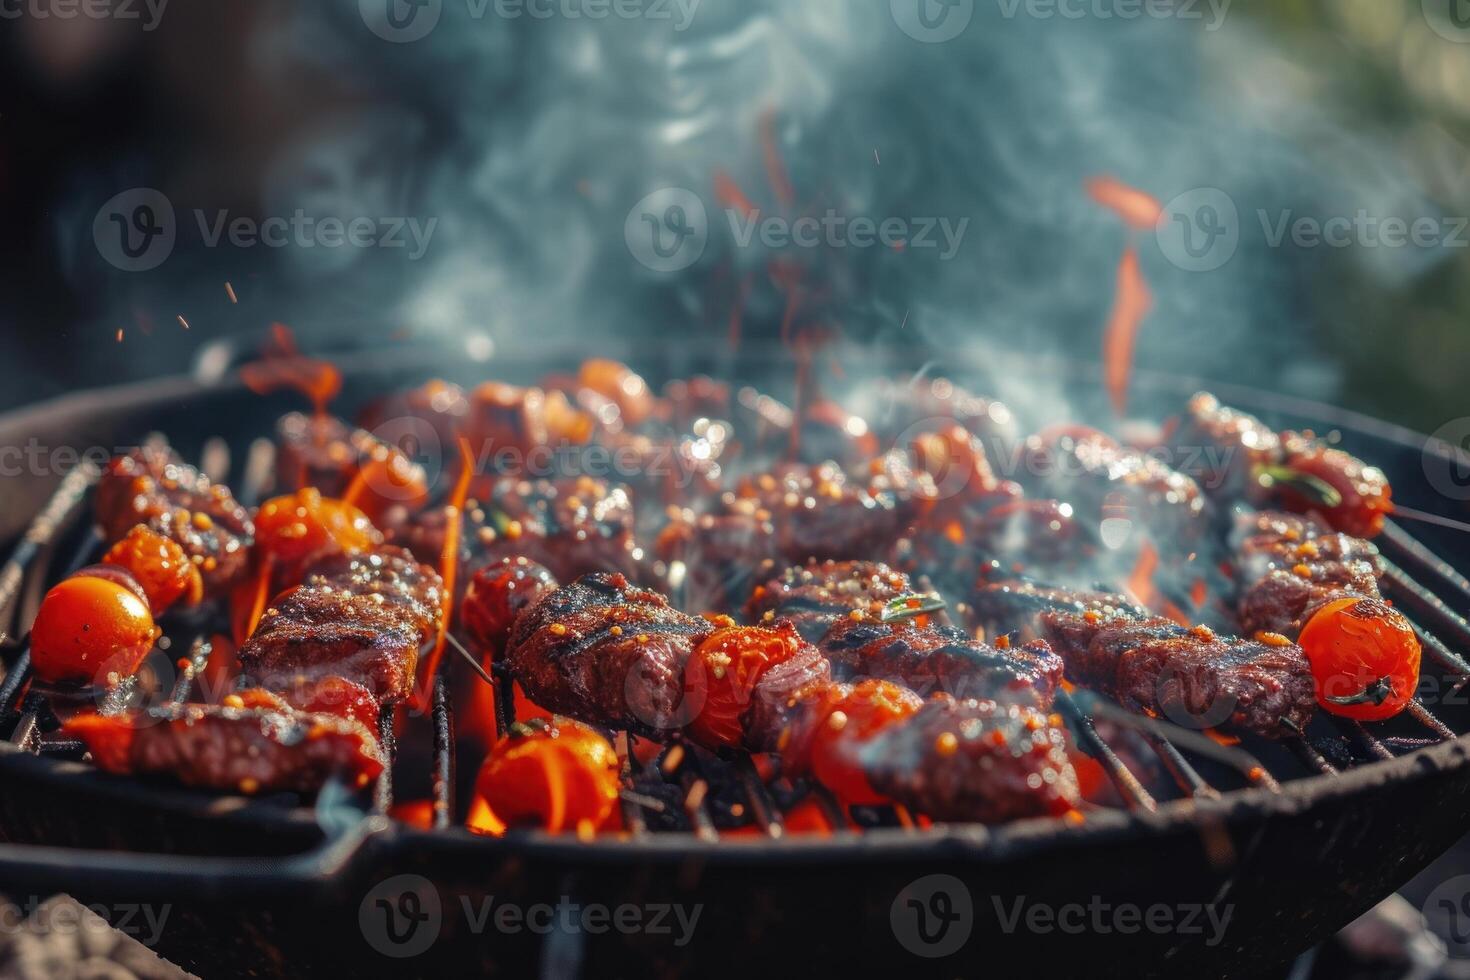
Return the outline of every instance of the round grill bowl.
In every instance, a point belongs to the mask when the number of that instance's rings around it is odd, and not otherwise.
[[[1470,828],[1470,742],[1461,738],[1332,775],[1292,779],[1277,793],[1256,789],[1160,804],[1158,811],[1097,811],[1081,826],[1039,820],[994,828],[971,826],[706,841],[685,833],[585,843],[530,833],[490,840],[457,830],[423,833],[372,818],[359,822],[100,775],[85,766],[0,747],[0,849],[0,889],[17,896],[65,891],[122,919],[136,902],[168,909],[158,952],[202,976],[438,976],[476,971],[541,975],[789,972],[801,963],[832,970],[948,975],[1032,969],[1068,976],[1255,976],[1292,958],[1356,917],[1416,874]],[[126,446],[157,429],[189,457],[209,436],[224,435],[237,450],[268,429],[288,401],[257,398],[222,373],[215,380],[177,379],[92,391],[0,417],[0,447]],[[1387,469],[1403,504],[1433,511],[1445,506],[1425,477],[1426,440],[1405,430],[1293,399],[1215,385],[1223,398],[1279,423],[1341,429],[1345,446]],[[442,353],[404,352],[344,357],[345,403],[436,376],[530,380],[561,363],[549,356],[446,368]],[[47,500],[62,472],[9,478],[0,537],[12,541]],[[1140,410],[1164,415],[1202,383],[1175,375],[1138,380]],[[1087,366],[1032,363],[1028,369],[1075,375],[1081,408],[1100,401]],[[702,367],[745,379],[770,371],[770,364],[660,365],[633,358],[640,370]],[[1461,568],[1465,544],[1443,530],[1420,539]],[[1435,704],[1432,708],[1458,732],[1467,728],[1463,708]],[[699,916],[688,933],[670,905]]]

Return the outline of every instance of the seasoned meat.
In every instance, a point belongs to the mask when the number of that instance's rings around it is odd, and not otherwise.
[[[715,628],[710,622],[687,615],[671,607],[663,595],[634,586],[621,574],[598,573],[585,576],[541,598],[515,621],[504,659],[532,701],[548,709],[608,727],[647,732],[666,732],[693,719],[681,717],[686,663],[694,650]]]
[[[332,416],[289,413],[277,422],[278,468],[279,491],[287,492],[313,486],[326,497],[340,497],[360,481],[353,492],[356,504],[375,520],[385,520],[394,508],[417,509],[427,500],[429,491],[426,472],[397,447],[386,444],[372,434]]]
[[[1038,495],[1071,503],[1079,525],[1112,551],[1139,544],[1146,537],[1172,554],[1184,554],[1209,531],[1206,499],[1197,483],[1151,455],[1120,445],[1098,432],[1068,432],[1052,438],[1034,437],[1028,442],[1041,475],[1037,479]]]
[[[1242,500],[1254,504],[1263,503],[1270,491],[1256,478],[1257,467],[1278,465],[1282,452],[1281,441],[1277,433],[1251,414],[1222,405],[1216,397],[1208,393],[1198,393],[1189,400],[1178,429],[1168,441],[1174,450],[1176,464],[1190,474],[1206,493],[1230,501]]]
[[[767,515],[759,513],[751,501],[749,508],[735,508],[730,514],[697,514],[687,509],[674,511],[657,540],[656,553],[670,568],[670,586],[678,590],[683,606],[694,609],[729,609],[739,606],[749,594],[759,570],[781,564],[774,528]],[[675,562],[681,570],[682,579],[675,579]]]
[[[68,721],[65,731],[83,740],[99,768],[112,773],[171,777],[185,785],[248,794],[285,791],[315,793],[329,780],[338,780],[355,789],[366,787],[383,771],[384,760],[376,738],[362,724],[336,716],[276,708],[239,708],[198,705],[174,705],[127,717],[84,715]]]
[[[1334,531],[1313,519],[1273,511],[1239,516],[1235,536],[1235,570],[1238,589],[1237,608],[1241,629],[1250,635],[1262,630],[1296,637],[1312,612],[1329,601],[1349,596],[1380,597],[1377,578],[1382,564],[1377,548],[1369,542]]]
[[[1081,801],[1076,774],[1068,758],[1066,731],[1036,708],[985,700],[940,697],[930,701],[919,713],[902,724],[890,726],[861,748],[861,758],[874,789],[910,808],[938,820],[995,823],[1030,817],[1061,816],[1077,808]]]
[[[998,650],[973,639],[956,627],[847,619],[839,620],[817,644],[832,662],[834,675],[842,681],[871,678],[896,682],[926,697],[942,692],[958,698],[972,698],[1032,704],[1043,709],[1048,708],[1063,675],[1063,661],[1042,640],[1017,648]]]
[[[907,577],[882,563],[866,561],[826,561],[787,568],[780,574],[754,589],[744,609],[747,619],[755,623],[783,620],[791,621],[809,642],[818,642],[832,625],[856,612],[865,617],[875,618],[889,602],[914,591]]]
[[[367,687],[381,703],[393,703],[411,697],[420,650],[437,636],[442,616],[442,582],[436,570],[416,562],[405,552],[391,547],[377,552],[331,559],[311,573],[302,585],[280,595],[266,611],[259,626],[238,653],[244,672],[263,687],[280,690],[334,675]]]
[[[1205,627],[1188,628],[1158,617],[1107,616],[1091,611],[1044,611],[1038,619],[1043,633],[1065,660],[1067,678],[1113,697],[1127,707],[1189,727],[1205,728],[1226,723],[1273,739],[1302,731],[1316,709],[1311,669],[1301,648],[1280,636],[1255,641],[1219,635]]]
[[[1072,612],[1080,615],[1091,611],[1108,618],[1127,616],[1135,618],[1144,618],[1149,614],[1126,596],[1114,593],[1082,591],[1050,586],[1024,579],[992,577],[993,568],[987,570],[975,587],[972,603],[975,614],[983,621],[995,623],[1002,629],[1011,629],[1030,623],[1038,613],[1049,611]]]
[[[526,480],[507,478],[496,481],[483,501],[474,502],[466,510],[464,532],[461,536],[461,561],[465,567],[480,568],[507,557],[522,557],[544,566],[564,582],[590,572],[617,572],[640,579],[645,555],[634,538],[632,504],[625,488],[588,477],[552,480]],[[420,561],[437,563],[443,552],[446,526],[444,509],[435,507],[388,531],[388,540],[411,551]]]
[[[105,469],[96,493],[96,517],[109,544],[123,539],[138,523],[176,542],[200,570],[207,596],[218,595],[245,573],[255,530],[249,514],[233,497],[228,488],[212,483],[205,475],[180,460],[169,448],[145,447],[113,459]]]
[[[1312,493],[1305,493],[1300,482],[1285,482],[1280,486],[1278,498],[1284,508],[1301,513],[1319,514],[1334,528],[1360,538],[1373,538],[1381,532],[1388,516],[1393,512],[1392,489],[1383,471],[1338,448],[1330,446],[1308,433],[1287,432],[1282,434],[1284,465],[1288,471],[1327,485],[1339,495],[1340,501],[1329,506]]]

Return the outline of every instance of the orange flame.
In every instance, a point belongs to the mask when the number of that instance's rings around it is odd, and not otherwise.
[[[1144,542],[1127,583],[1127,590],[1132,597],[1144,606],[1152,606],[1157,596],[1157,590],[1154,581],[1154,577],[1159,565],[1159,554],[1151,543]]]
[[[1130,245],[1124,254],[1118,269],[1116,298],[1104,332],[1103,347],[1104,379],[1114,411],[1121,416],[1126,410],[1137,335],[1143,321],[1152,309],[1153,297],[1142,274],[1136,247]]]
[[[1098,176],[1086,180],[1084,184],[1087,194],[1097,203],[1113,211],[1132,229],[1144,231],[1155,228],[1162,214],[1162,205],[1155,197],[1108,176]]]
[[[263,395],[282,389],[298,390],[310,399],[318,416],[326,415],[327,405],[341,392],[342,378],[340,371],[329,362],[301,356],[289,327],[279,323],[272,323],[270,338],[259,360],[241,368],[241,379],[252,392]]]
[[[461,434],[458,439],[461,466],[453,492],[445,509],[446,521],[445,539],[440,557],[440,572],[443,583],[441,618],[436,641],[428,657],[423,684],[419,685],[413,699],[413,708],[421,712],[427,709],[433,679],[436,675],[446,645],[456,588],[462,527],[461,515],[467,499],[475,468],[475,461],[469,440]]]

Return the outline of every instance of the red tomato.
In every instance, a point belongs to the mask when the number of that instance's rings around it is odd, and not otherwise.
[[[566,829],[602,828],[611,819],[619,796],[619,761],[611,743],[595,728],[561,717],[516,724],[510,733],[497,743],[480,770],[475,793],[504,825],[539,827],[555,834]]]
[[[804,641],[791,624],[783,622],[772,628],[732,627],[716,630],[695,650],[686,674],[686,698],[699,707],[699,714],[688,727],[689,735],[701,744],[711,748],[738,747],[743,743],[745,732],[744,715],[751,706],[754,689],[761,678],[770,668],[791,659],[801,651]]]
[[[1313,615],[1300,634],[1299,643],[1307,655],[1313,672],[1318,702],[1330,713],[1359,720],[1372,721],[1393,717],[1402,711],[1415,694],[1420,674],[1421,646],[1411,624],[1402,615],[1378,599],[1346,598],[1329,603]]]
[[[88,575],[72,576],[47,592],[31,630],[31,657],[36,676],[46,682],[110,685],[135,672],[150,651],[159,634],[146,601],[129,588],[115,580]]]
[[[356,507],[342,501],[323,497],[317,489],[308,487],[294,494],[269,500],[261,506],[256,517],[256,545],[261,553],[288,567],[333,554],[351,554],[370,550],[381,541],[381,536],[366,515]]]
[[[203,581],[198,567],[192,563],[178,543],[141,525],[137,525],[105,554],[102,562],[125,568],[142,587],[149,601],[152,612],[156,617],[182,599],[187,607],[197,605],[203,596]]]
[[[886,681],[866,680],[854,686],[834,685],[816,714],[810,749],[810,767],[815,778],[835,794],[844,805],[875,805],[888,801],[871,787],[861,762],[860,753],[864,744],[889,726],[901,722],[917,713],[923,706],[923,700],[911,690]]]

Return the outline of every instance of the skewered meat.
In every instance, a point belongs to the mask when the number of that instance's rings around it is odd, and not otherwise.
[[[980,698],[1008,703],[1029,703],[1044,709],[1049,707],[1063,674],[1063,662],[1043,640],[1000,651],[970,638],[963,630],[954,627],[848,618],[837,622],[817,644],[832,662],[834,675],[840,679],[873,678],[894,681],[926,697],[942,692],[957,698]]]
[[[263,686],[278,690],[335,676],[361,684],[387,705],[412,696],[419,653],[437,635],[442,617],[441,580],[438,573],[395,547],[373,552],[330,559],[311,573],[302,584],[277,598],[238,655],[245,672]]]
[[[590,720],[607,726],[645,732],[665,732],[686,722],[680,715],[685,686],[685,666],[694,650],[715,628],[710,622],[678,612],[660,594],[634,586],[620,573],[589,574],[540,599],[516,620],[505,660],[532,700],[553,711]]]
[[[429,490],[426,472],[399,449],[383,442],[365,430],[353,427],[333,416],[289,413],[277,422],[278,472],[287,484],[279,489],[290,492],[311,486],[328,498],[351,494],[350,500],[375,520],[384,520],[395,507],[415,511],[428,500]]]
[[[1335,503],[1326,503],[1313,494],[1304,493],[1301,480],[1282,482],[1280,500],[1288,509],[1302,513],[1318,513],[1336,529],[1361,538],[1372,538],[1381,532],[1386,518],[1393,510],[1391,488],[1382,469],[1370,465],[1340,449],[1330,447],[1308,434],[1289,432],[1283,434],[1284,466],[1286,470],[1324,483],[1341,498]]]
[[[784,620],[793,623],[804,638],[811,642],[818,642],[834,624],[856,612],[865,618],[877,618],[885,605],[914,591],[907,577],[881,562],[855,561],[827,561],[786,568],[780,575],[756,587],[745,607],[745,615],[751,622],[770,623]]]
[[[587,476],[553,480],[504,478],[489,486],[485,498],[465,510],[465,530],[461,537],[461,563],[468,568],[483,567],[507,557],[522,557],[545,566],[558,578],[567,581],[591,572],[618,572],[636,579],[642,577],[644,554],[633,533],[634,513],[626,488]],[[438,562],[444,550],[446,523],[443,508],[426,511],[387,533],[389,542],[408,549],[423,562]]]
[[[1068,758],[1066,732],[1041,711],[1031,707],[985,700],[936,698],[903,724],[889,726],[859,749],[872,786],[883,795],[940,820],[997,823],[1029,817],[1062,816],[1076,809],[1081,800],[1076,774]]]
[[[1206,626],[1186,627],[1146,613],[1119,596],[1007,583],[989,583],[976,595],[976,607],[991,617],[1004,618],[1007,607],[1014,618],[1030,619],[1065,662],[1067,679],[1109,695],[1131,709],[1162,717],[1189,728],[1229,724],[1274,739],[1302,731],[1315,710],[1311,670],[1303,650],[1283,636],[1265,636],[1255,641],[1217,634]]]
[[[278,708],[238,708],[218,706],[175,705],[128,717],[85,715],[67,721],[65,732],[83,740],[99,768],[114,773],[172,777],[185,785],[234,790],[247,794],[282,791],[313,792],[329,779],[338,778],[354,789],[364,787],[379,775],[385,765],[376,739],[363,725],[337,717]]]
[[[1187,456],[1198,462],[1188,470],[1205,492],[1227,500],[1239,500],[1258,505],[1269,499],[1269,489],[1260,480],[1260,468],[1279,464],[1282,450],[1279,435],[1253,415],[1225,406],[1211,393],[1197,393],[1188,403],[1179,427],[1169,441],[1178,451],[1181,461]]]
[[[1417,688],[1422,650],[1411,622],[1381,599],[1378,582],[1382,562],[1373,544],[1332,531],[1312,519],[1270,512],[1240,517],[1236,531],[1237,610],[1243,630],[1297,637],[1313,667],[1319,703],[1331,712],[1367,721],[1390,717],[1404,708]]]
[[[1071,503],[1079,525],[1112,551],[1139,544],[1145,535],[1161,548],[1167,547],[1171,554],[1184,554],[1208,532],[1206,499],[1195,480],[1174,470],[1154,456],[1122,446],[1101,433],[1068,431],[1052,436],[1035,436],[1028,443],[1039,462],[1039,487],[1045,496]]]
[[[773,525],[768,514],[751,501],[742,501],[732,506],[728,513],[697,515],[688,510],[675,510],[655,543],[656,554],[670,569],[670,584],[680,595],[682,604],[690,608],[719,609],[735,607],[750,593],[753,581],[762,568],[769,569],[781,562]]]
[[[199,568],[206,596],[217,596],[245,572],[255,529],[248,512],[237,502],[226,487],[214,484],[195,468],[182,462],[170,449],[148,446],[113,459],[106,468],[96,491],[96,516],[107,542],[119,542],[139,523],[178,544],[190,561]]]

